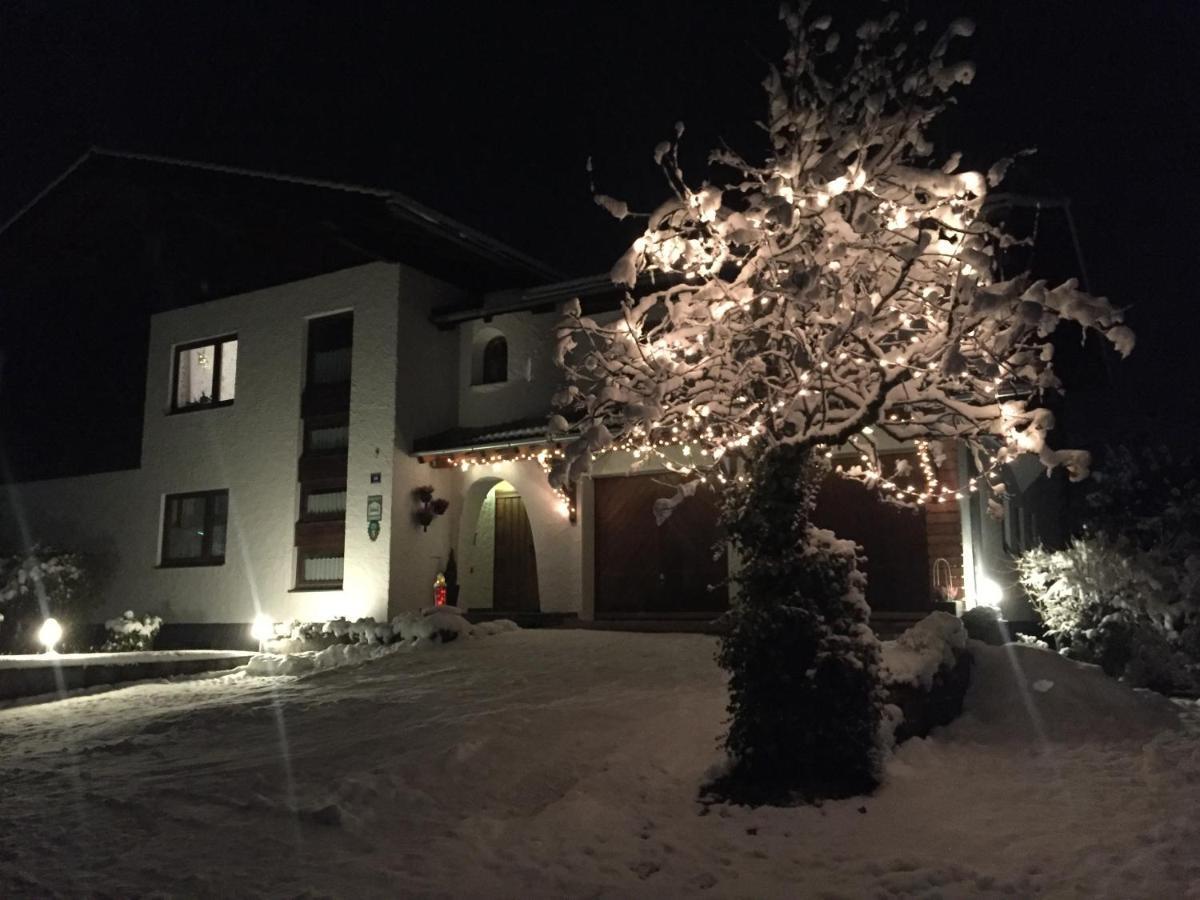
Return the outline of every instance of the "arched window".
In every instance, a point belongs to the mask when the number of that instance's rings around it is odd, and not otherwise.
[[[508,361],[507,340],[502,336],[495,336],[488,341],[483,350],[480,384],[493,384],[507,381],[508,369]]]

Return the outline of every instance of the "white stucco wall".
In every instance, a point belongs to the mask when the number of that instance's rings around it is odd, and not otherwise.
[[[433,468],[410,454],[414,441],[448,429],[456,425],[458,386],[458,334],[453,330],[439,330],[429,322],[432,309],[461,301],[464,292],[442,281],[408,268],[401,270],[397,291],[400,298],[394,355],[397,362],[395,373],[396,417],[395,450],[392,468],[391,566],[389,577],[389,616],[402,611],[419,609],[431,605],[434,578],[444,569],[455,540],[462,510],[459,498],[461,475],[458,469]],[[421,485],[433,485],[436,496],[450,501],[450,508],[424,531],[415,520],[416,504],[412,492]]]
[[[550,401],[562,378],[554,363],[555,327],[561,317],[557,311],[543,313],[516,313],[495,316],[490,322],[476,321],[466,323],[459,328],[459,425],[469,427],[549,415]],[[508,342],[508,380],[500,384],[472,385],[473,362],[487,340],[498,334],[503,335]]]
[[[479,486],[487,490],[473,527],[464,517],[462,524],[462,557],[460,563],[459,578],[461,586],[460,605],[469,608],[490,608],[493,603],[493,584],[495,549],[495,491],[499,481],[489,485],[485,482]]]
[[[395,386],[397,381],[398,285],[406,279],[395,265],[372,264],[157,315],[151,324],[142,461],[140,470],[11,486],[0,526],[11,544],[17,514],[25,517],[28,537],[108,554],[116,569],[91,614],[96,622],[126,608],[157,612],[173,622],[249,622],[260,608],[278,620],[386,614],[391,552],[390,521],[386,511],[381,539],[372,543],[366,533],[365,508],[368,493],[391,495],[397,423]],[[345,585],[338,592],[291,592],[294,576],[293,534],[298,504],[297,463],[301,445],[300,410],[307,318],[347,310],[355,312],[349,446]],[[163,497],[169,493],[228,488],[230,504],[225,565],[183,568],[158,568]],[[168,415],[174,345],[236,332],[239,343],[236,400],[232,406]],[[370,472],[381,472],[382,484],[370,485]]]

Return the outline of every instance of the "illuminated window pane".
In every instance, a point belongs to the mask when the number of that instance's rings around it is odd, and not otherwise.
[[[232,401],[235,397],[235,388],[238,351],[238,343],[235,338],[224,342],[220,345],[221,353],[220,383],[218,398],[221,402]]]
[[[178,356],[176,407],[183,408],[213,402],[213,386],[215,354],[213,345],[181,351]]]
[[[231,402],[235,396],[238,344],[236,337],[222,341],[180,348],[176,352],[175,372],[175,390],[172,407],[177,410]]]

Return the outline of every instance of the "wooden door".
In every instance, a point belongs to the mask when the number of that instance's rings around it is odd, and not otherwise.
[[[728,607],[726,554],[722,545],[714,558],[714,548],[719,542],[718,512],[711,492],[702,490],[676,507],[672,515],[659,527],[653,516],[653,501],[673,495],[677,477],[666,474],[605,478],[595,480],[595,610],[600,616],[645,616],[714,615]]]
[[[507,611],[539,611],[540,607],[538,590],[536,559],[532,533],[525,507],[519,494],[510,492],[495,492],[495,513],[493,579],[493,609]]]
[[[918,611],[932,608],[925,510],[909,510],[886,503],[861,483],[831,474],[822,487],[813,516],[814,525],[832,530],[838,537],[853,540],[862,546],[867,557],[868,603],[874,611]]]

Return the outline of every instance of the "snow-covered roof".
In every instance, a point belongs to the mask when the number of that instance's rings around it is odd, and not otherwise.
[[[458,427],[415,440],[412,451],[419,456],[443,456],[448,454],[524,446],[548,442],[546,418],[513,420],[479,427]]]

